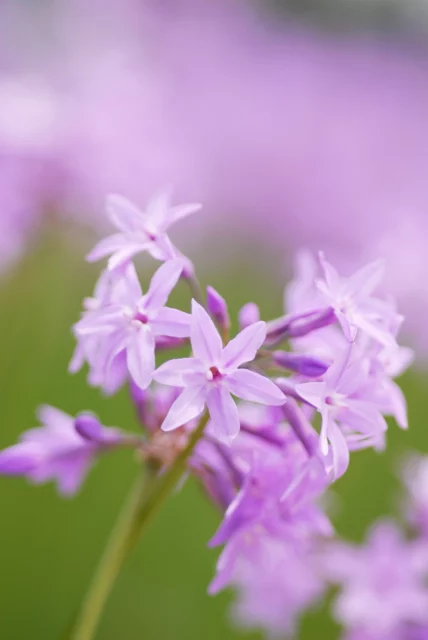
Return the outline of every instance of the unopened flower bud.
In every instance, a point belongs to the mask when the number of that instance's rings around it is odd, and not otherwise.
[[[241,330],[260,320],[260,314],[259,307],[254,303],[251,302],[246,304],[240,309],[238,318],[239,324]]]
[[[227,304],[224,298],[212,287],[208,285],[207,290],[207,307],[209,312],[221,329],[226,330],[230,329],[230,318],[228,312]]]
[[[329,365],[326,361],[319,358],[302,354],[297,354],[284,351],[275,351],[273,354],[273,359],[276,364],[281,367],[308,377],[314,377],[316,378],[323,375],[328,369]]]

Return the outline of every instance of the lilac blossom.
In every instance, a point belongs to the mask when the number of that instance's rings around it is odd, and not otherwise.
[[[0,473],[4,475],[25,476],[32,482],[38,484],[54,479],[57,483],[59,492],[64,495],[72,495],[78,490],[94,461],[101,452],[118,446],[122,441],[122,434],[118,429],[104,427],[93,414],[82,414],[74,418],[51,406],[42,406],[37,413],[42,426],[28,431],[23,434],[19,443],[0,452]]]
[[[221,337],[209,315],[196,301],[192,299],[192,315],[190,337],[194,357],[168,361],[157,370],[153,378],[159,383],[184,388],[183,392],[172,406],[162,426],[166,432],[178,427],[201,414],[206,404],[217,433],[218,437],[229,441],[238,435],[240,425],[238,411],[231,394],[243,399],[270,405],[282,405],[285,401],[285,396],[271,380],[260,374],[240,367],[254,359],[266,336],[266,324],[260,321],[251,325],[242,331],[223,348]]]
[[[84,352],[88,346],[90,351],[95,343],[95,358],[87,358],[96,371],[101,371],[105,376],[109,373],[117,357],[125,353],[128,372],[135,383],[143,389],[149,386],[155,366],[155,358],[156,336],[187,337],[190,332],[190,315],[177,309],[165,307],[166,301],[181,275],[183,264],[179,258],[164,263],[154,275],[147,293],[143,295],[137,275],[132,265],[128,265],[107,304],[101,303],[99,308],[87,312],[75,327],[75,332]]]
[[[395,524],[388,522],[380,522],[372,530],[365,545],[361,547],[340,543],[333,543],[323,559],[323,564],[326,575],[332,582],[341,585],[341,591],[336,599],[333,610],[336,619],[351,632],[350,638],[366,637],[375,640],[385,640],[392,637],[402,638],[396,634],[408,626],[428,626],[428,590],[426,584],[428,573],[428,546],[418,541],[406,541]]]
[[[196,204],[188,204],[171,207],[168,192],[162,192],[152,197],[148,203],[145,212],[139,209],[124,197],[117,195],[108,196],[107,205],[107,210],[110,220],[119,232],[100,241],[90,253],[87,258],[90,262],[99,260],[107,256],[111,256],[109,260],[109,269],[114,269],[133,258],[137,253],[148,252],[153,258],[164,261],[177,257],[178,252],[171,243],[167,234],[169,227],[179,220],[199,210],[202,205]]]

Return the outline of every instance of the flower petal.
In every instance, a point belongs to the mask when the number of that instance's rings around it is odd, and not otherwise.
[[[282,391],[268,378],[258,373],[243,369],[239,369],[226,377],[226,384],[230,392],[236,396],[244,400],[256,402],[268,405],[274,405],[279,406],[285,403],[286,398]]]
[[[354,296],[359,299],[362,299],[370,295],[377,287],[381,282],[384,276],[386,263],[384,259],[379,259],[365,266],[348,278],[346,285],[346,289],[350,296]]]
[[[190,203],[186,204],[175,206],[170,209],[168,216],[168,227],[172,224],[198,211],[202,208],[202,205],[198,203]]]
[[[180,310],[166,307],[160,309],[155,318],[150,324],[156,336],[165,336],[182,338],[190,336],[191,315]]]
[[[114,253],[111,257],[108,262],[108,270],[114,270],[121,267],[131,260],[135,255],[141,252],[147,251],[149,248],[151,243],[137,242],[128,242],[121,250]]]
[[[222,340],[212,320],[209,315],[201,305],[192,299],[192,310],[191,333],[190,333],[192,348],[195,357],[210,366],[215,365],[220,363],[222,351]]]
[[[308,403],[313,406],[319,409],[323,403],[326,391],[326,386],[325,382],[308,382],[295,385],[295,390],[300,397]]]
[[[238,409],[227,387],[223,385],[211,387],[208,393],[207,398],[207,404],[214,429],[219,439],[229,442],[238,435],[240,428],[240,422]]]
[[[153,379],[158,383],[170,386],[184,387],[196,380],[195,376],[199,376],[201,386],[206,380],[202,366],[199,360],[195,358],[182,358],[168,361],[161,365],[153,374]]]
[[[328,436],[330,441],[333,459],[333,464],[334,474],[336,479],[342,476],[348,468],[350,458],[349,451],[345,437],[334,420],[331,420],[329,424],[329,432]]]
[[[135,383],[142,389],[147,388],[151,382],[153,373],[155,369],[155,339],[148,327],[143,325],[133,331],[132,330],[127,347],[127,365],[131,376]]]
[[[86,257],[87,262],[95,262],[105,257],[120,251],[129,245],[129,244],[124,235],[119,233],[111,235],[99,241]]]
[[[222,364],[225,369],[235,369],[244,363],[252,361],[255,357],[258,350],[262,345],[265,340],[267,328],[266,323],[262,321],[258,321],[242,330],[235,338],[230,341],[223,351]]]
[[[202,386],[193,386],[184,390],[178,398],[174,401],[161,427],[165,431],[169,431],[177,428],[189,422],[201,414],[204,409],[206,397],[206,389]]]
[[[107,213],[111,221],[117,228],[126,233],[131,233],[143,228],[145,216],[141,210],[126,198],[120,195],[112,194],[107,197],[106,204]]]
[[[153,277],[148,291],[143,300],[144,309],[158,309],[164,306],[171,292],[179,280],[183,267],[183,262],[179,259],[174,259],[166,262],[156,271]]]

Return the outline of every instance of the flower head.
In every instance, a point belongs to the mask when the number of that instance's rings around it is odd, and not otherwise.
[[[85,313],[83,317],[75,326],[75,331],[83,352],[101,385],[114,367],[125,363],[130,376],[135,383],[143,389],[150,384],[155,366],[155,354],[156,338],[161,336],[186,337],[190,334],[190,315],[177,309],[165,307],[166,302],[181,274],[183,266],[181,259],[174,259],[164,263],[157,271],[153,277],[147,293],[143,295],[137,275],[132,264],[127,265],[107,301],[101,301],[96,308]]]
[[[202,205],[196,204],[188,204],[171,207],[168,192],[161,192],[152,197],[144,212],[139,209],[124,197],[117,195],[111,195],[107,200],[107,210],[110,220],[120,232],[102,239],[87,256],[88,262],[97,261],[107,256],[111,256],[109,260],[109,269],[114,269],[129,261],[138,253],[147,252],[155,259],[165,261],[178,256],[178,252],[172,244],[167,234],[169,227],[177,221],[199,210]]]
[[[229,441],[238,435],[240,424],[238,410],[231,394],[242,399],[269,405],[282,405],[285,401],[285,396],[271,380],[260,374],[240,366],[253,361],[266,336],[266,324],[260,321],[249,326],[241,332],[224,347],[220,336],[212,320],[203,307],[193,300],[190,339],[194,357],[168,361],[157,369],[153,378],[160,383],[183,388],[183,392],[173,404],[162,426],[165,431],[174,429],[201,414],[206,404],[218,437]]]

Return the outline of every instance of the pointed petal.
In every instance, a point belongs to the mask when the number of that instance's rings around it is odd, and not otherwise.
[[[339,478],[344,474],[348,467],[350,458],[349,451],[345,438],[338,425],[331,419],[329,427],[329,440],[331,444],[333,459],[333,465],[335,478]]]
[[[144,297],[143,304],[145,309],[157,309],[164,306],[171,292],[179,280],[183,267],[183,262],[179,259],[166,261],[155,273],[152,279],[148,292]]]
[[[154,337],[151,332],[146,326],[142,325],[141,328],[137,328],[131,333],[127,347],[127,365],[131,376],[135,383],[142,389],[147,388],[151,382],[153,373],[155,369],[155,342]]]
[[[95,262],[105,257],[120,251],[129,245],[129,243],[123,234],[117,234],[111,235],[99,241],[86,257],[87,262]]]
[[[350,295],[360,299],[362,299],[370,295],[377,287],[381,282],[385,273],[385,266],[386,264],[384,259],[380,259],[367,265],[359,270],[348,279],[346,284],[346,288]]]
[[[307,402],[318,409],[322,406],[324,399],[326,391],[326,386],[325,382],[308,382],[295,385],[295,389],[299,396]]]
[[[222,340],[211,318],[202,306],[194,300],[192,300],[191,340],[192,348],[195,357],[210,366],[215,365],[220,363],[222,351]]]
[[[135,205],[126,198],[120,195],[112,194],[107,197],[106,204],[107,213],[111,221],[117,228],[126,233],[131,233],[137,230],[142,230],[145,217],[144,213]]]
[[[152,227],[162,231],[166,229],[168,225],[170,206],[171,188],[169,187],[154,194],[149,201],[146,208],[146,213],[148,224]]]
[[[203,412],[206,398],[206,392],[204,386],[193,386],[184,390],[180,396],[173,403],[161,427],[165,431],[169,431],[184,425],[198,416]]]
[[[157,336],[165,336],[183,338],[190,336],[191,315],[180,310],[166,307],[162,307],[158,312],[155,319],[150,323],[154,333]]]
[[[281,390],[268,378],[258,373],[244,369],[240,369],[226,376],[226,384],[230,392],[234,395],[244,400],[261,403],[262,404],[279,406],[284,404],[286,400],[285,396]]]
[[[267,328],[265,322],[259,321],[247,327],[234,338],[228,344],[223,351],[222,364],[225,369],[235,369],[244,363],[253,361],[258,350],[262,345],[265,340]]]
[[[121,267],[131,260],[136,254],[141,253],[148,250],[150,246],[150,242],[146,243],[128,242],[122,249],[114,253],[111,257],[108,262],[108,270],[114,270]]]
[[[336,270],[326,259],[323,252],[319,252],[319,260],[327,286],[332,292],[336,293],[341,286],[341,280]],[[322,281],[317,283],[318,287],[324,292],[324,287],[320,287]]]
[[[229,442],[238,435],[240,428],[240,421],[237,407],[226,386],[221,385],[210,388],[207,397],[207,404],[211,419],[216,433],[220,439],[225,440]]]
[[[202,208],[202,205],[198,203],[190,203],[172,207],[169,212],[168,219],[168,227],[172,224],[198,211]]]
[[[192,383],[198,375],[201,386],[206,380],[201,362],[195,358],[183,358],[168,361],[161,365],[153,374],[153,379],[158,383],[170,386],[184,387]]]

